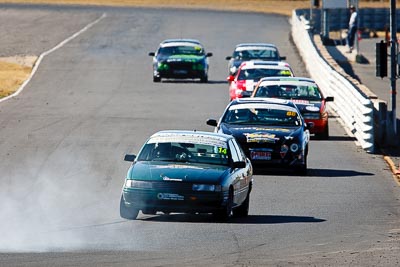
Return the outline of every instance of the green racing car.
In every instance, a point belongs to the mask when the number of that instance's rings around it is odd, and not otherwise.
[[[212,53],[206,53],[204,47],[198,40],[190,39],[168,39],[161,42],[157,51],[155,52],[150,52],[149,55],[153,57],[153,82],[161,82],[161,78],[174,79],[200,79],[200,81],[204,83],[208,82],[208,78],[209,62],[208,57],[212,57]]]

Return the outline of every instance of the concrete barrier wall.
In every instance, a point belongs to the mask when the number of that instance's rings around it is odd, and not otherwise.
[[[308,22],[303,16],[299,16],[295,9],[292,15],[292,36],[293,40],[296,45],[310,75],[318,84],[325,95],[334,96],[335,101],[329,103],[329,107],[339,116],[348,130],[352,132],[362,148],[369,153],[374,153],[374,107],[372,101],[355,87],[345,78],[334,70],[320,55],[315,45],[307,28]]]

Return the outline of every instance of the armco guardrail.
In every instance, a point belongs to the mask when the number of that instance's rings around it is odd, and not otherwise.
[[[294,10],[292,16],[292,36],[295,43],[310,75],[318,84],[325,95],[334,96],[334,102],[329,103],[329,107],[341,118],[345,125],[353,134],[364,150],[370,153],[374,153],[374,109],[372,101],[356,88],[345,78],[334,70],[320,55],[312,40],[309,32],[306,27],[308,26],[307,22],[304,18],[297,15],[296,10]]]

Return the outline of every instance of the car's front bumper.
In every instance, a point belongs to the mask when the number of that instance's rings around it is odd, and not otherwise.
[[[284,154],[277,150],[265,149],[257,147],[247,148],[249,147],[244,147],[245,152],[246,156],[250,159],[254,169],[277,168],[299,168],[306,165],[306,153],[304,149],[299,151],[295,153],[288,151]],[[262,150],[269,152],[270,158],[266,159],[255,159],[252,155],[251,151],[259,151]]]
[[[310,129],[310,133],[313,134],[325,133],[327,129],[328,125],[328,120],[327,118],[325,119],[305,119],[306,124],[307,123],[311,122],[315,124],[314,125],[313,128]]]
[[[207,74],[207,67],[202,65],[198,63],[184,62],[176,62],[174,63],[168,63],[167,67],[159,68],[156,64],[154,67],[154,71],[153,75],[154,77],[165,78],[202,78],[206,76]]]
[[[123,188],[123,197],[126,206],[142,210],[150,210],[161,211],[166,213],[173,212],[179,212],[190,213],[194,212],[203,213],[211,213],[223,209],[226,204],[228,192],[202,192],[175,190],[159,190],[149,189]]]
[[[328,117],[329,117],[327,112],[322,112],[324,113],[302,113],[302,117],[303,116],[306,123],[312,122],[314,124],[313,128],[310,129],[310,133],[315,134],[322,134],[327,132],[328,122]]]

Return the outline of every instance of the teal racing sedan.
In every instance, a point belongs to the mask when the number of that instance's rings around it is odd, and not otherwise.
[[[140,210],[143,214],[155,215],[158,211],[167,214],[176,212],[181,213],[211,213],[219,220],[228,220],[231,216],[238,217],[244,217],[248,215],[249,209],[250,194],[253,183],[253,169],[250,161],[245,155],[233,136],[210,132],[174,130],[170,131],[161,131],[154,134],[145,142],[137,156],[130,154],[125,155],[125,160],[132,162],[128,170],[122,190],[120,202],[120,214],[122,218],[133,220],[137,218]]]

